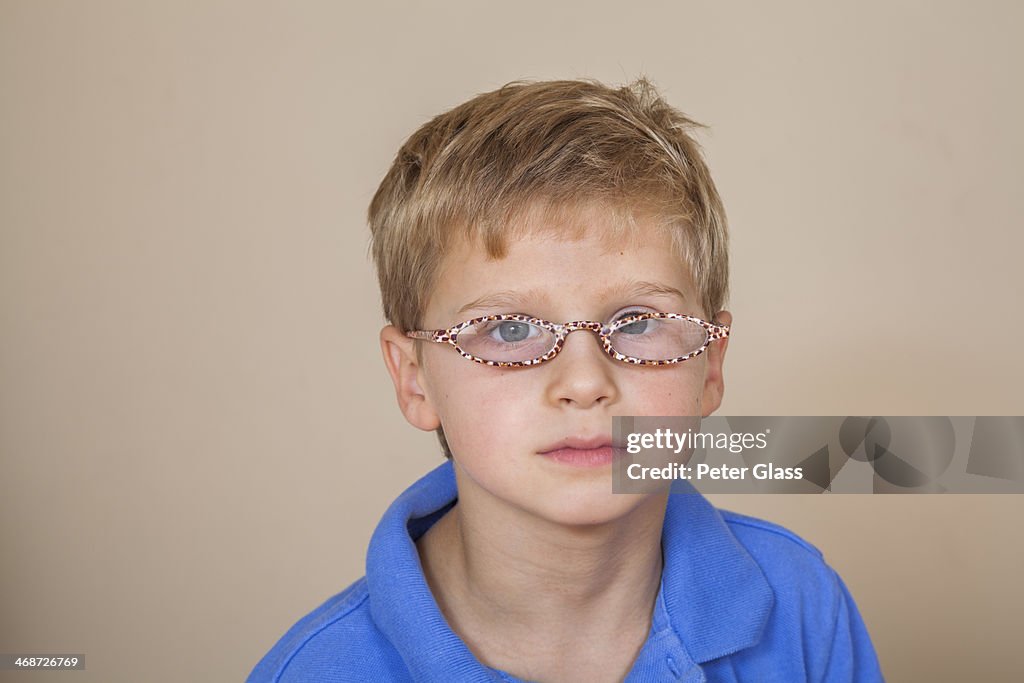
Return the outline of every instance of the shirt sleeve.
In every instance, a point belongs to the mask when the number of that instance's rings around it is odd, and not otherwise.
[[[823,683],[869,683],[884,682],[877,657],[868,632],[851,595],[840,577],[833,571],[839,590],[839,599],[831,651],[823,679]]]

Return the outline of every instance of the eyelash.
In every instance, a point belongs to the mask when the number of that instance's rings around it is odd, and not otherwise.
[[[612,316],[611,320],[614,321],[630,315],[641,314],[639,313],[657,312],[653,309],[648,307],[638,306],[628,306],[627,308],[621,309]]]
[[[651,307],[638,305],[634,305],[632,306],[627,306],[617,311],[609,318],[609,322],[631,315],[650,312],[655,313],[659,311]],[[527,316],[528,317],[537,317],[536,315],[525,311],[513,311],[514,314]]]

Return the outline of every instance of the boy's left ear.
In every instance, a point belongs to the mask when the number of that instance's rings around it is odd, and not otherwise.
[[[720,407],[724,392],[723,364],[728,344],[728,337],[719,340],[713,341],[705,352],[707,357],[705,369],[705,378],[702,397],[702,417],[707,417]],[[719,324],[731,326],[732,322],[732,316],[728,311],[722,310],[712,319]]]

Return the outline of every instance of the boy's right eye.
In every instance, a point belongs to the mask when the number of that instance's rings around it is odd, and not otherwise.
[[[508,343],[515,343],[525,341],[536,334],[534,327],[528,323],[519,321],[500,321],[495,323],[489,332],[489,336],[496,341]]]
[[[556,337],[554,333],[541,326],[524,321],[523,320],[488,320],[473,324],[460,332],[458,336],[458,348],[472,356],[490,361],[505,362],[520,362],[533,360],[542,356],[553,348]]]

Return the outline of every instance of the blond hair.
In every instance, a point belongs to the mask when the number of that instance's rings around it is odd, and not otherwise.
[[[418,328],[445,254],[458,239],[480,240],[490,258],[502,258],[508,241],[535,225],[558,226],[578,236],[582,227],[564,219],[575,209],[594,204],[607,210],[618,239],[636,225],[637,214],[653,217],[670,232],[679,259],[688,267],[706,316],[713,316],[725,306],[728,284],[727,224],[722,203],[692,132],[702,126],[667,104],[649,81],[643,78],[618,89],[590,80],[518,81],[477,96],[424,124],[404,143],[370,203],[368,217],[385,318],[403,332]],[[449,456],[443,432],[438,435]]]
[[[547,214],[585,203],[599,203],[630,217],[636,209],[655,215],[675,229],[676,244],[691,273],[705,313],[711,317],[725,306],[728,284],[727,223],[722,203],[692,132],[701,126],[664,102],[650,82],[643,78],[617,90],[593,81],[514,82],[474,98],[426,123],[404,143],[370,203],[368,216],[385,317],[403,332],[417,327],[446,249],[457,237],[480,239],[490,257],[501,258],[516,219],[540,205]]]

